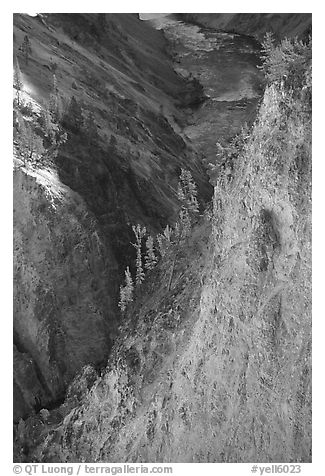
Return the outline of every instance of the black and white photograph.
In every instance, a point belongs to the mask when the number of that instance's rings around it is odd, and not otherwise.
[[[119,463],[122,474],[144,472],[177,474],[177,463],[249,463],[241,474],[300,473],[312,460],[312,20],[311,5],[304,3],[306,12],[266,13],[238,13],[104,13],[113,5],[103,3],[103,13],[82,13],[84,4],[62,13],[25,13],[17,11],[12,15],[13,41],[13,353],[12,362],[13,384],[13,471],[17,474],[66,474],[109,473]],[[224,10],[228,5],[209,4],[212,11]],[[164,4],[152,5],[152,10],[165,9]],[[200,10],[199,2],[188,7]],[[216,468],[212,474],[227,474]],[[130,11],[141,8],[134,2]]]

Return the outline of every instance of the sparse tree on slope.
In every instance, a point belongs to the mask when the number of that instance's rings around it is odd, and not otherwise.
[[[23,42],[19,49],[21,51],[25,61],[25,64],[28,65],[30,54],[31,56],[32,50],[30,42],[28,35],[25,35]]]
[[[160,253],[162,257],[165,256],[171,244],[172,228],[168,225],[167,225],[162,234],[157,235],[157,239],[159,250]]]
[[[145,266],[146,270],[150,270],[154,268],[157,262],[157,258],[154,251],[154,244],[153,237],[149,236],[146,241],[146,247]]]
[[[16,96],[17,106],[19,107],[21,104],[21,92],[23,89],[23,84],[21,72],[19,64],[17,57],[15,57],[14,72],[14,80],[13,85],[16,90]]]
[[[197,187],[193,179],[190,171],[181,168],[181,172],[179,180],[177,194],[183,208],[187,208],[190,213],[197,214],[199,211],[199,207],[197,199]]]
[[[188,208],[181,208],[179,215],[180,224],[181,232],[181,237],[183,238],[189,235],[190,233],[192,223]]]
[[[137,286],[141,284],[143,282],[145,275],[142,264],[142,254],[141,250],[142,244],[142,240],[146,233],[146,228],[141,226],[140,224],[137,224],[137,226],[132,226],[132,229],[135,235],[136,239],[136,243],[132,243],[133,245],[136,249],[136,284]]]
[[[21,113],[17,114],[17,129],[14,134],[14,138],[17,143],[17,147],[20,155],[23,161],[25,166],[31,163],[35,163],[40,160],[45,151],[42,138],[36,134],[31,124],[25,121]]]
[[[55,73],[53,73],[53,78],[52,91],[50,95],[49,102],[49,110],[54,120],[57,121],[60,119],[61,110],[60,104],[60,100],[59,93],[57,85],[57,81]]]
[[[79,103],[74,96],[72,96],[66,113],[64,116],[63,121],[64,126],[74,132],[80,132],[84,122],[83,118],[82,109]]]
[[[178,198],[181,204],[181,209],[179,214],[179,218],[181,230],[181,234],[183,237],[188,236],[190,231],[192,222],[192,218],[199,213],[199,207],[197,199],[197,187],[194,181],[190,172],[182,168],[178,184],[177,193]]]
[[[133,301],[133,296],[134,286],[131,274],[128,266],[125,271],[125,285],[120,287],[120,300],[118,305],[121,310],[122,313],[124,313],[126,309],[126,307],[128,303]]]

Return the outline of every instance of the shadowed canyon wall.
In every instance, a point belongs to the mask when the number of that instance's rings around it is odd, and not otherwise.
[[[195,151],[182,135],[182,123],[187,120],[184,111],[180,109],[201,98],[203,92],[197,85],[178,76],[166,52],[166,41],[161,33],[140,21],[136,15],[54,14],[33,17],[17,14],[14,18],[14,52],[19,62],[23,86],[20,93],[27,105],[24,118],[27,123],[39,121],[40,111],[45,112],[55,94],[63,128],[67,134],[67,140],[57,147],[51,159],[41,164],[25,167],[17,150],[15,154],[14,197],[15,254],[14,259],[14,333],[15,355],[14,366],[15,420],[38,408],[51,406],[64,395],[67,383],[85,363],[104,364],[116,333],[120,314],[117,306],[119,289],[125,266],[133,260],[134,250],[130,244],[133,224],[144,223],[148,229],[157,233],[178,211],[177,182],[181,167],[189,168],[200,188],[202,197],[209,198],[212,190]],[[26,34],[32,47],[28,62],[20,50]],[[70,102],[72,95],[81,112],[78,121],[72,115]]]

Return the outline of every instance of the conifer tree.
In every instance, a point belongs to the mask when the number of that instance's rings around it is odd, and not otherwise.
[[[159,250],[160,253],[162,257],[166,255],[167,251],[171,244],[172,230],[172,228],[168,225],[167,225],[164,230],[162,234],[157,235],[157,239]]]
[[[118,306],[123,314],[124,313],[126,309],[126,304],[127,306],[126,299],[125,286],[121,285],[120,288],[120,299],[118,305]]]
[[[199,213],[199,207],[197,199],[197,187],[194,181],[190,172],[182,168],[178,184],[177,195],[181,205],[179,216],[180,234],[183,238],[189,234],[191,227],[193,217]]]
[[[154,268],[157,262],[157,258],[154,251],[154,241],[152,237],[150,236],[149,235],[146,241],[146,247],[145,266],[146,270],[150,270]]]
[[[179,180],[177,187],[177,194],[178,200],[182,203],[180,204],[185,204],[186,200],[184,192],[182,186],[181,182]]]
[[[55,76],[56,71],[58,67],[58,64],[56,62],[55,63],[51,57],[50,60],[50,69]]]
[[[73,95],[70,101],[65,115],[63,119],[63,122],[66,127],[71,130],[75,132],[79,132],[81,129],[83,125],[83,120],[82,109],[80,105],[74,96]]]
[[[58,121],[60,117],[60,102],[59,93],[57,85],[57,81],[55,73],[53,73],[53,77],[52,90],[50,94],[49,103],[49,110],[52,116],[55,121]]]
[[[178,242],[181,235],[181,227],[179,222],[176,222],[174,228],[174,235],[176,239],[177,243]]]
[[[51,121],[50,112],[46,104],[43,104],[40,110],[40,113],[38,121],[43,130],[45,135],[48,136],[51,128]]]
[[[14,72],[14,80],[13,85],[16,90],[16,96],[17,106],[20,107],[21,103],[21,92],[23,89],[23,84],[21,72],[19,64],[17,57],[15,57]]]
[[[163,235],[167,241],[167,242],[171,243],[172,232],[173,232],[172,228],[168,225],[164,228]]]
[[[136,239],[136,243],[132,243],[133,245],[136,249],[136,284],[137,286],[141,284],[143,282],[145,275],[142,264],[142,253],[141,249],[142,245],[142,240],[146,233],[146,228],[141,226],[140,224],[137,224],[137,226],[132,226],[132,229],[135,235]]]
[[[43,144],[42,138],[38,135],[35,132],[30,124],[24,120],[22,114],[18,114],[18,130],[15,138],[17,142],[19,153],[23,161],[25,166],[29,163],[36,162],[40,160],[45,151]]]
[[[30,54],[31,56],[32,50],[30,42],[28,35],[25,35],[23,42],[19,49],[21,51],[25,61],[25,64],[28,65]]]
[[[121,310],[122,313],[124,313],[126,309],[126,307],[128,303],[133,301],[133,296],[134,286],[132,277],[128,266],[125,271],[125,286],[121,285],[120,288],[120,300],[118,305]]]
[[[261,57],[264,61],[268,58],[269,58],[271,54],[274,49],[275,45],[275,41],[274,36],[272,32],[266,32],[264,39],[264,41],[262,43]]]
[[[190,213],[195,214],[199,212],[199,208],[197,198],[197,187],[193,179],[190,171],[181,168],[181,172],[179,180],[177,194],[183,208],[187,208]]]
[[[189,235],[190,234],[191,226],[192,225],[190,216],[189,212],[187,208],[182,208],[180,211],[180,215],[179,215],[181,231],[181,237],[183,238]]]

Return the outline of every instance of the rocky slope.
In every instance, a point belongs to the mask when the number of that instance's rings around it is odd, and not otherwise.
[[[94,381],[93,372],[88,368],[71,386],[64,404],[52,415],[34,417],[19,426],[16,435],[16,459],[52,462],[83,461],[102,462],[311,462],[311,154],[310,47],[297,46],[305,56],[296,63],[286,42],[288,61],[285,77],[276,69],[267,73],[268,83],[255,125],[238,139],[236,150],[226,154],[224,170],[213,169],[214,197],[212,209],[208,209],[184,246],[174,245],[142,286],[112,351],[106,371]]]
[[[278,40],[291,37],[307,38],[311,33],[312,17],[311,13],[228,13],[230,14],[222,13],[185,13],[178,16],[188,22],[193,22],[203,27],[211,28],[229,32],[234,32],[245,35],[253,36],[262,41],[266,32],[272,32]]]
[[[14,264],[14,358],[15,421],[38,408],[49,407],[59,400],[72,376],[87,362],[97,364],[105,362],[115,335],[119,317],[117,306],[119,286],[125,266],[133,259],[134,251],[130,245],[132,237],[131,225],[140,222],[157,233],[178,211],[176,187],[181,166],[191,170],[204,198],[209,198],[211,190],[197,155],[181,131],[187,116],[182,108],[202,100],[202,91],[198,85],[176,75],[166,51],[166,42],[162,34],[139,20],[136,15],[54,14],[33,16],[14,14],[14,54],[18,57],[23,87],[21,93],[26,106],[23,112],[23,120],[28,124],[37,122],[55,94],[59,117],[68,137],[56,149],[50,160],[24,166],[16,151],[14,183],[15,255]],[[70,110],[72,95],[81,112],[77,123]],[[29,41],[30,49],[27,60],[22,49],[26,35]],[[90,116],[93,130],[91,138],[87,124]]]

